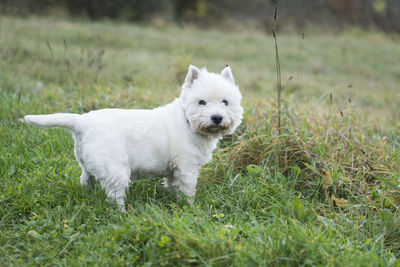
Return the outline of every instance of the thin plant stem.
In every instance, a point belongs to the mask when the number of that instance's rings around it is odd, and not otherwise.
[[[281,134],[281,93],[282,89],[281,82],[281,77],[280,62],[279,57],[277,40],[275,28],[273,28],[272,31],[275,45],[276,65],[277,86],[277,98],[278,118],[278,132],[280,136]],[[277,14],[278,10],[277,5],[274,10],[274,12],[273,16],[275,21],[277,20]]]

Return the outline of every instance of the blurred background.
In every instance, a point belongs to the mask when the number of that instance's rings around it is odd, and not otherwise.
[[[114,19],[124,21],[151,22],[156,24],[173,22],[194,24],[204,27],[233,28],[254,28],[270,30],[273,20],[271,14],[275,5],[281,5],[280,17],[281,21],[285,21],[285,27],[301,28],[309,24],[317,24],[335,30],[339,30],[348,25],[358,25],[364,28],[372,28],[382,30],[386,32],[400,32],[400,0],[304,0],[300,1],[292,0],[249,0],[245,1],[237,0],[119,0],[112,1],[101,0],[0,0],[0,12],[6,14],[24,16],[31,14],[82,17],[89,18],[93,20],[104,19]]]
[[[210,71],[219,71],[227,64],[231,65],[236,80],[243,90],[245,102],[252,110],[257,102],[260,106],[260,117],[265,117],[265,101],[272,105],[268,110],[275,110],[276,80],[275,47],[271,29],[277,27],[284,98],[292,104],[308,104],[299,106],[307,111],[312,107],[317,110],[314,114],[332,111],[325,105],[334,103],[341,112],[356,109],[364,123],[373,127],[389,129],[398,125],[400,67],[399,62],[400,0],[168,0],[0,0],[0,87],[13,94],[30,96],[35,88],[45,97],[55,99],[58,106],[48,106],[40,112],[50,112],[62,110],[69,112],[82,112],[105,107],[153,107],[169,102],[172,95],[178,95],[180,86],[185,77],[188,65],[207,66]],[[273,10],[278,5],[278,19],[274,21]],[[31,109],[39,107],[32,104]]]

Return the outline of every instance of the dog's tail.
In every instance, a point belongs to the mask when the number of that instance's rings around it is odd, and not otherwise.
[[[79,119],[82,116],[78,114],[60,113],[55,113],[57,114],[41,115],[26,115],[24,118],[27,123],[37,126],[42,127],[58,127],[65,128],[70,130],[74,130],[78,125]]]

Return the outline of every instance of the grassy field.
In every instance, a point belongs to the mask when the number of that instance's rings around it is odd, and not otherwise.
[[[313,34],[306,31],[304,40],[300,34],[279,34],[278,39],[282,71],[283,96],[282,115],[282,134],[278,135],[276,118],[275,59],[273,38],[262,33],[207,31],[191,28],[153,27],[107,22],[94,23],[74,20],[0,17],[0,265],[65,265],[74,266],[97,265],[101,266],[134,264],[150,266],[167,265],[245,266],[266,265],[375,266],[400,266],[400,193],[399,189],[400,165],[400,90],[400,38],[352,29],[339,34]],[[207,67],[211,71],[220,71],[226,63],[231,66],[244,97],[245,118],[237,133],[223,140],[214,154],[213,160],[202,168],[197,194],[193,205],[178,196],[163,189],[158,178],[131,184],[128,195],[128,213],[120,213],[99,187],[89,191],[79,185],[80,168],[73,155],[73,141],[68,133],[60,129],[40,129],[18,122],[23,115],[56,112],[82,112],[107,107],[132,108],[149,108],[170,102],[178,96],[189,63]]]

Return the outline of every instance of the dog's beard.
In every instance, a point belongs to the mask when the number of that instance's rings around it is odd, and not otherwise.
[[[206,132],[213,133],[218,133],[226,131],[228,127],[224,126],[221,126],[211,125],[209,126],[201,129],[201,130]]]
[[[218,125],[207,123],[201,123],[196,122],[198,123],[193,123],[193,130],[198,133],[205,135],[218,135],[216,136],[227,134],[225,133],[229,132],[229,126],[225,125]]]

